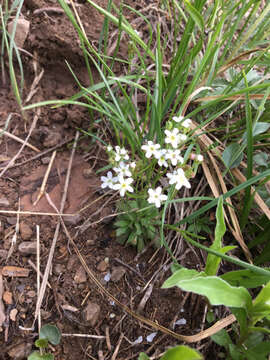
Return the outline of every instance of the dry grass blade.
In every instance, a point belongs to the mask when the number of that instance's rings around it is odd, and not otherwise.
[[[25,146],[26,146],[37,152],[40,152],[40,150],[34,146],[27,142],[26,142],[20,138],[12,134],[7,131],[3,130],[5,129],[0,128],[0,133],[2,133],[8,137],[9,137],[14,140],[22,144],[26,143],[25,144]]]
[[[22,146],[15,156],[14,156],[2,171],[0,174],[0,179],[8,169],[9,167],[13,165],[13,164],[19,156],[28,142],[29,138],[30,138],[31,134],[35,127],[41,111],[39,107],[36,115],[35,113],[34,117],[33,121],[29,130],[29,132],[25,140],[24,141]]]
[[[60,228],[60,221],[58,221],[55,231],[54,236],[50,250],[43,279],[38,297],[36,306],[34,322],[36,321],[42,303],[46,288],[49,275],[49,271],[50,271],[55,248]],[[64,209],[66,199],[72,165],[76,147],[78,138],[79,136],[79,132],[77,132],[75,138],[71,154],[67,172],[63,194],[60,206],[60,212],[62,213]]]

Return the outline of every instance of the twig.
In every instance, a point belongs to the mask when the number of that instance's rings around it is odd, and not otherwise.
[[[133,272],[138,276],[145,282],[145,280],[141,274],[136,270],[129,265],[124,262],[121,260],[117,258],[114,258],[113,260],[124,266]]]
[[[120,346],[123,339],[124,334],[122,333],[121,333],[118,343],[112,356],[111,360],[115,360],[119,351]]]
[[[27,142],[30,137],[32,132],[35,127],[40,114],[40,107],[37,111],[37,113],[34,117],[34,119],[32,123],[28,134],[22,146],[15,156],[14,156],[2,171],[0,174],[0,179],[3,175],[15,161],[19,156],[23,150],[26,145]]]
[[[37,237],[37,294],[39,297],[40,289],[40,230],[39,232],[40,228],[38,224],[36,227]],[[39,310],[38,317],[38,326],[39,332],[40,334],[41,324],[41,315]]]
[[[9,169],[21,166],[27,163],[38,159],[44,155],[45,155],[57,149],[70,142],[74,139],[74,137],[67,140],[63,141],[60,143],[51,148],[44,151],[32,157],[31,158],[21,162],[22,163],[15,164],[10,166]],[[3,169],[1,168],[0,168],[1,170]]]
[[[55,248],[60,228],[60,222],[59,220],[56,226],[56,227],[54,236],[50,250],[43,279],[38,297],[36,306],[34,322],[36,321],[38,313],[40,309],[41,305],[45,292],[49,273],[51,266]],[[72,150],[69,163],[66,177],[65,182],[63,194],[60,206],[60,212],[62,213],[64,209],[70,177],[72,164],[79,135],[79,132],[77,132],[75,138],[75,139]]]
[[[107,325],[105,329],[106,341],[107,347],[110,352],[112,348],[110,339],[109,328]]]
[[[2,134],[5,135],[18,142],[22,144],[24,144],[25,143],[25,147],[26,146],[37,152],[40,152],[40,150],[34,146],[27,142],[26,143],[25,142],[25,140],[23,140],[20,138],[5,130],[1,128],[0,129],[0,133],[4,133]]]
[[[42,184],[40,188],[40,190],[38,194],[37,198],[33,204],[33,206],[37,206],[36,205],[40,199],[44,194],[45,193],[45,189],[48,179],[50,171],[51,171],[52,165],[56,155],[56,151],[54,151],[50,160],[48,167],[44,176]]]
[[[61,336],[66,337],[79,337],[88,338],[99,339],[103,339],[106,337],[104,336],[95,335],[85,334],[76,334],[76,333],[74,334],[62,333]]]

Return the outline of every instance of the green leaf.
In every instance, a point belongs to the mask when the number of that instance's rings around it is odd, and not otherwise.
[[[192,292],[202,295],[208,298],[212,305],[224,305],[230,307],[243,308],[247,311],[249,311],[252,303],[250,295],[246,289],[242,287],[234,287],[232,286],[222,279],[216,276],[206,276],[205,274],[196,272],[195,270],[182,269],[177,271],[168,278],[163,285],[162,288],[169,288],[174,286],[178,286],[180,288],[185,291]]]
[[[138,360],[150,360],[150,358],[144,353],[140,353]]]
[[[232,341],[228,333],[225,329],[222,329],[215,334],[211,336],[211,339],[217,344],[224,347],[228,347],[228,345],[232,343]]]
[[[48,339],[37,339],[35,342],[35,346],[39,348],[44,348],[48,347]]]
[[[246,288],[255,288],[259,286],[261,286],[265,284],[269,281],[269,276],[267,276],[260,274],[254,273],[253,271],[247,270],[236,270],[238,271],[233,271],[225,273],[220,277],[229,283],[234,286],[242,286]]]
[[[161,358],[161,360],[180,360],[178,359],[185,360],[192,360],[203,359],[202,355],[193,349],[187,346],[181,345],[182,346],[177,346],[173,348],[168,350]]]
[[[217,222],[215,230],[215,238],[213,243],[210,247],[211,249],[219,251],[222,249],[222,239],[226,231],[226,227],[224,219],[223,206],[223,199],[224,198],[220,197],[218,203],[216,212],[216,216]],[[208,254],[206,263],[205,272],[208,276],[214,275],[217,273],[221,258],[211,254]]]
[[[256,317],[256,321],[270,314],[270,282],[268,282],[266,286],[262,288],[262,289],[258,295],[255,299],[253,303],[252,316]]]
[[[233,143],[224,149],[222,156],[224,163],[228,169],[232,169],[233,168],[238,167],[241,162],[243,158],[243,148],[237,143]]]
[[[256,165],[266,167],[268,167],[269,163],[268,160],[268,154],[264,152],[261,152],[259,153],[255,155],[254,155],[253,159],[256,164]]]
[[[54,360],[54,356],[53,355],[49,353],[43,354],[42,355],[37,351],[34,352],[28,356],[27,360]]]
[[[193,6],[191,4],[189,0],[184,0],[184,1],[186,8],[186,9],[193,20],[200,29],[202,33],[204,30],[204,21],[202,16],[197,9]]]
[[[40,330],[39,338],[42,339],[47,339],[50,343],[54,345],[58,345],[60,342],[61,338],[61,334],[59,330],[55,325],[47,324],[43,326],[42,326]]]
[[[254,137],[265,132],[270,128],[270,124],[265,122],[258,122],[253,126],[252,133],[253,137]],[[243,136],[243,141],[246,141],[247,139],[247,133],[245,132]]]

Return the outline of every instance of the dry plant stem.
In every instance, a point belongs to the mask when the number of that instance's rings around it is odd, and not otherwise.
[[[0,324],[1,328],[3,323],[4,323],[6,317],[5,315],[5,311],[4,304],[2,299],[4,290],[3,284],[3,280],[2,273],[0,270]]]
[[[35,264],[29,259],[28,262],[28,263],[37,273],[37,268]],[[49,282],[47,282],[47,285],[51,290],[52,288]],[[41,278],[43,279],[44,275],[40,272],[39,273]]]
[[[10,161],[2,171],[0,174],[0,179],[3,175],[8,169],[16,160],[20,155],[29,139],[31,135],[31,134],[35,127],[40,114],[40,108],[38,108],[37,113],[36,115],[35,113],[34,119],[29,130],[29,132],[22,146],[18,152]]]
[[[40,289],[40,229],[39,225],[36,226],[37,240],[37,294],[39,297]],[[41,324],[41,314],[39,310],[38,317],[38,328],[40,334]]]
[[[43,279],[38,297],[36,306],[34,322],[36,321],[42,302],[45,292],[49,274],[50,268],[51,270],[52,261],[56,244],[60,228],[60,222],[59,220],[56,226],[56,227],[54,236],[50,250]],[[76,132],[75,140],[73,146],[71,154],[69,163],[66,177],[65,182],[63,194],[60,206],[60,212],[62,213],[64,209],[69,183],[72,164],[79,135],[79,132]]]
[[[106,341],[107,347],[110,352],[112,349],[111,343],[110,339],[109,328],[107,325],[105,329]]]
[[[153,284],[150,284],[144,295],[139,304],[137,310],[138,313],[141,313],[143,310],[147,302],[151,295],[153,288]]]
[[[19,232],[19,213],[17,213],[16,225],[15,226],[15,231],[12,238],[11,243],[10,250],[9,248],[8,254],[6,260],[6,264],[9,258],[10,258],[12,254],[14,249],[14,245],[16,244],[17,240],[17,235]],[[18,206],[18,210],[20,210],[20,199],[19,197]]]
[[[88,338],[99,339],[101,340],[105,338],[105,336],[96,335],[86,334],[78,334],[76,333],[72,334],[66,333],[62,333],[61,336],[66,337],[77,337]]]
[[[70,216],[74,216],[78,214],[72,214],[54,213],[38,212],[24,211],[6,210],[0,210],[0,214],[12,214],[29,215],[34,215],[34,216],[38,215],[43,216],[53,216],[58,217],[63,216],[61,217]]]
[[[74,137],[67,140],[61,142],[57,145],[38,154],[20,163],[16,164],[10,166],[9,169],[21,166],[27,163],[38,159],[44,155],[45,155],[57,149],[70,142],[74,140]],[[3,169],[1,168],[0,168],[1,171]]]
[[[42,184],[39,192],[37,198],[33,204],[33,206],[37,206],[36,205],[42,196],[44,195],[46,186],[48,179],[50,171],[51,171],[52,165],[56,155],[56,151],[54,151],[51,157],[48,167],[44,176]]]
[[[98,359],[100,360],[104,360],[104,357],[103,352],[104,351],[100,350],[98,352]]]
[[[175,333],[175,332],[167,328],[136,313],[126,306],[124,305],[116,298],[102,285],[89,268],[86,263],[77,246],[71,236],[62,218],[60,216],[61,223],[69,241],[72,245],[81,263],[91,280],[92,280],[102,293],[112,300],[124,311],[138,321],[144,324],[173,337],[181,341],[189,343],[197,342],[214,334],[224,328],[233,323],[236,319],[234,315],[230,315],[222,320],[217,321],[214,325],[207,329],[195,335],[188,336]]]
[[[8,137],[9,137],[14,140],[22,144],[24,144],[25,143],[25,147],[26,146],[39,153],[40,151],[39,149],[27,142],[26,143],[25,142],[25,141],[9,132],[4,130],[5,129],[0,128],[0,133],[2,133]]]
[[[112,356],[111,360],[116,360],[117,355],[119,351],[120,346],[123,339],[124,334],[122,333],[121,333],[118,343]]]

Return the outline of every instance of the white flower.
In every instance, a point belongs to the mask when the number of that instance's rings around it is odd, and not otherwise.
[[[115,161],[118,162],[122,160],[128,160],[129,158],[128,153],[127,155],[127,150],[124,148],[120,148],[120,146],[116,146],[115,149],[116,154],[115,155]]]
[[[160,187],[155,188],[157,189],[151,189],[151,187],[148,191],[149,196],[147,201],[151,204],[153,203],[158,209],[161,205],[161,202],[167,200],[167,195],[162,194],[162,188]]]
[[[112,173],[110,170],[107,174],[107,177],[103,176],[101,176],[101,182],[102,180],[101,188],[103,188],[110,187],[108,188],[113,189],[113,187],[115,183],[118,179],[117,177],[113,177]]]
[[[176,190],[180,190],[182,186],[185,186],[187,188],[191,188],[191,186],[187,178],[186,177],[184,172],[183,169],[180,168],[178,169],[172,173],[167,173],[167,177],[170,178],[169,184],[176,184],[175,186]]]
[[[132,175],[129,169],[129,165],[127,165],[122,161],[121,161],[118,167],[114,167],[113,170],[119,175],[117,176],[127,177],[131,177]]]
[[[182,122],[184,118],[184,117],[180,115],[178,116],[173,116],[172,120],[173,118],[173,122],[174,121],[177,123]]]
[[[160,151],[156,153],[155,158],[159,160],[158,161],[159,166],[163,166],[168,167],[168,162],[167,164],[166,158],[167,150],[165,149],[161,149]]]
[[[180,156],[180,150],[175,150],[169,149],[167,150],[166,159],[170,160],[172,165],[175,166],[179,163],[183,164],[184,160],[182,156]]]
[[[140,148],[146,152],[146,158],[150,158],[153,154],[156,158],[156,153],[157,155],[159,148],[160,150],[160,144],[155,144],[151,141],[148,141],[146,145],[144,145]]]
[[[184,134],[180,134],[179,137],[180,141],[184,142],[185,141],[187,140],[187,136]]]
[[[200,162],[203,162],[204,158],[202,154],[201,156],[200,154],[196,156],[196,160]]]
[[[114,190],[119,190],[120,192],[120,196],[122,197],[124,196],[126,191],[131,192],[133,192],[134,191],[132,187],[130,185],[133,181],[133,179],[131,178],[125,178],[121,176],[119,176],[118,179],[118,183],[114,184],[113,187]]]
[[[177,128],[173,128],[173,130],[172,131],[168,130],[165,130],[166,137],[165,139],[165,143],[171,144],[173,148],[177,148],[180,141],[180,137],[179,130]]]
[[[136,165],[135,161],[134,163],[133,161],[132,164],[131,162],[129,166],[133,169],[135,169]]]
[[[107,151],[110,152],[111,152],[113,148],[111,147],[113,146],[109,145],[107,147]]]
[[[190,128],[191,124],[192,124],[192,120],[188,118],[189,119],[185,119],[181,124],[181,126],[185,127],[186,128]]]

